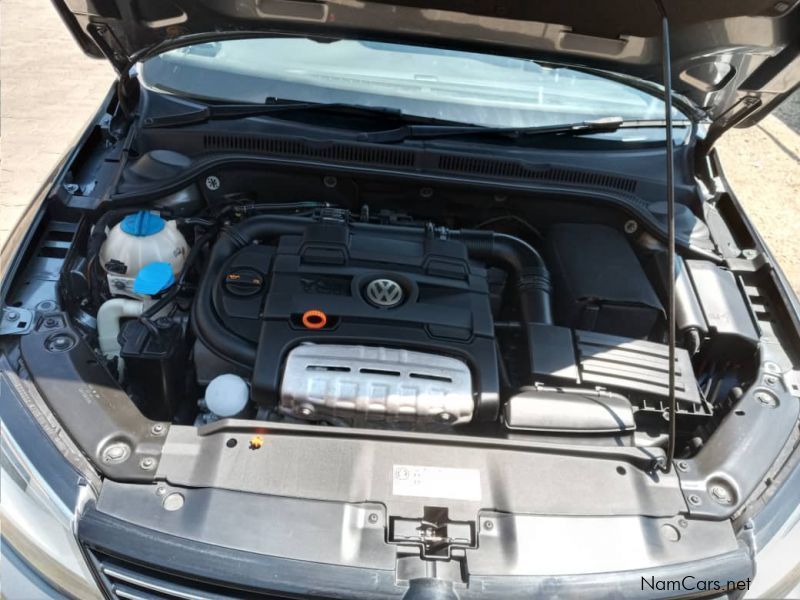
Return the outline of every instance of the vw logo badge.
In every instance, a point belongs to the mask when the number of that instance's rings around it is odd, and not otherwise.
[[[393,280],[384,278],[372,280],[366,287],[365,292],[367,300],[375,306],[383,308],[390,308],[398,305],[404,300],[404,293],[400,284]]]

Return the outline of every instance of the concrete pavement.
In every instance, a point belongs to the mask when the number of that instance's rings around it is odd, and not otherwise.
[[[83,129],[88,119],[96,110],[113,80],[113,72],[106,62],[91,60],[80,51],[48,0],[1,0],[0,5],[0,241],[16,223],[22,209],[30,200],[63,153]]]

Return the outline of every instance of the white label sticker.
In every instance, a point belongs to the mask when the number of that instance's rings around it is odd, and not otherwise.
[[[393,494],[399,496],[412,496],[477,501],[481,501],[481,493],[480,472],[476,469],[451,468],[407,465],[393,465]]]

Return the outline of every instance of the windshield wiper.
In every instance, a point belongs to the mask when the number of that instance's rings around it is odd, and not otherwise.
[[[404,114],[399,109],[342,103],[324,103],[275,100],[262,104],[228,104],[196,105],[196,109],[178,113],[146,117],[143,126],[147,128],[164,127],[174,127],[201,123],[211,120],[237,119],[258,116],[266,116],[279,113],[313,111],[318,110],[357,115],[375,116],[385,118],[397,118],[409,123],[447,123],[447,121]]]
[[[528,127],[491,127],[472,125],[406,125],[390,130],[360,133],[356,138],[361,141],[383,143],[393,143],[413,139],[433,139],[460,136],[502,136],[512,138],[521,138],[544,135],[582,135],[614,132],[623,128],[639,128],[666,127],[666,122],[662,120],[638,120],[626,121],[621,117],[614,116],[588,121],[564,124]],[[673,121],[673,126],[687,126],[690,121]]]

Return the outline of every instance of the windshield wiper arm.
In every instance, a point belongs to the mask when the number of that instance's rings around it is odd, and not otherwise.
[[[626,120],[615,116],[595,120],[564,124],[528,127],[491,127],[472,125],[405,125],[395,129],[358,134],[357,139],[361,141],[381,143],[394,143],[412,139],[433,139],[460,136],[500,136],[519,139],[531,136],[562,135],[575,136],[614,132],[620,129],[667,127],[666,120]],[[687,120],[673,120],[672,127],[685,127],[692,123]]]
[[[397,109],[391,108],[342,103],[324,103],[277,100],[263,104],[222,104],[202,105],[198,104],[196,110],[191,110],[179,113],[147,117],[144,121],[144,127],[148,128],[163,127],[172,127],[202,123],[211,120],[235,119],[298,111],[319,110],[332,111],[345,114],[349,114],[396,118],[418,123],[442,122],[436,119],[407,115]]]
[[[560,134],[575,135],[616,131],[625,123],[621,117],[607,117],[601,119],[565,124],[529,127],[490,127],[474,125],[405,125],[398,128],[389,130],[363,133],[356,136],[360,141],[384,143],[399,142],[410,139],[432,139],[459,136],[483,136],[487,135],[517,138],[539,135],[556,135]]]

